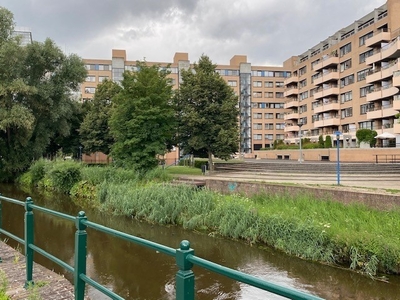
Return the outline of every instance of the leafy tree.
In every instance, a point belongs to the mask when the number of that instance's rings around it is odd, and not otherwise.
[[[111,147],[114,141],[109,128],[108,121],[111,115],[111,109],[113,98],[121,91],[121,87],[113,81],[106,80],[99,85],[98,85],[93,99],[91,102],[90,109],[88,113],[85,117],[79,129],[80,139],[85,153],[88,154],[95,152],[102,152],[108,155],[111,151]]]
[[[118,163],[127,167],[133,167],[141,171],[145,171],[154,168],[158,163],[157,155],[163,155],[171,146],[171,141],[175,133],[175,119],[174,108],[171,103],[172,93],[172,86],[167,76],[169,73],[155,65],[151,66],[147,66],[145,62],[137,62],[138,72],[124,72],[122,83],[122,89],[114,99],[113,107],[111,113],[111,117],[109,122],[111,133],[115,141],[112,147],[111,152],[113,159]]]
[[[324,148],[324,140],[322,135],[320,135],[318,141],[319,148]]]
[[[377,133],[375,130],[367,129],[359,129],[358,131],[357,129],[356,135],[358,142],[359,143],[363,143],[361,142],[368,143],[371,147],[375,146]]]
[[[56,135],[67,136],[70,132],[70,121],[74,112],[71,97],[71,93],[77,90],[80,82],[85,78],[86,72],[82,60],[75,55],[65,56],[59,48],[49,39],[42,43],[34,42],[30,45],[22,46],[17,38],[12,38],[13,24],[12,13],[0,7],[0,63],[1,67],[0,78],[0,161],[1,179],[11,179],[28,166],[31,161],[42,156],[51,141]]]
[[[328,135],[325,137],[325,141],[324,148],[332,148],[332,139],[330,135]]]
[[[212,166],[212,156],[214,155],[223,159],[228,159],[234,153],[238,151],[239,139],[238,120],[239,112],[237,106],[238,100],[233,91],[216,71],[216,67],[207,56],[202,55],[199,60],[198,64],[195,64],[193,68],[186,71],[182,71],[182,76],[183,82],[180,87],[175,99],[179,122],[177,139],[181,147],[187,152],[195,150],[207,151],[210,169]]]

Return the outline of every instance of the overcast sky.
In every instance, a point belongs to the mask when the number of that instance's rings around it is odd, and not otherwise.
[[[0,5],[10,10],[13,14],[17,26],[30,27],[34,40],[41,41],[48,37],[55,41],[59,47],[67,53],[75,53],[84,58],[111,59],[111,49],[126,49],[128,60],[140,60],[144,58],[148,61],[161,62],[172,62],[175,52],[188,52],[191,62],[197,61],[201,54],[207,54],[215,64],[228,64],[233,55],[247,55],[248,61],[254,65],[281,65],[283,61],[294,55],[301,54],[344,27],[363,17],[374,9],[384,4],[386,0],[112,0],[1,0]]]

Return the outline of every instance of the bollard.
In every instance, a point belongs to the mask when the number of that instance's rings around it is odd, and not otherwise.
[[[80,278],[81,273],[82,274],[86,275],[86,266],[87,244],[87,234],[86,229],[87,227],[82,221],[87,219],[85,212],[82,211],[81,210],[76,218],[76,226],[77,230],[75,234],[75,254],[74,277],[74,286],[75,300],[83,300],[85,293],[85,281]]]
[[[176,273],[176,300],[195,300],[194,294],[195,296],[194,283],[195,277],[193,272],[191,269],[194,265],[186,259],[188,255],[194,255],[194,250],[190,248],[190,244],[188,240],[183,240],[180,244],[180,249],[176,249],[176,262],[180,270]]]
[[[34,218],[32,209],[30,206],[33,202],[31,197],[27,197],[25,204],[25,230],[25,246],[26,268],[26,274],[25,289],[34,284],[33,279],[33,261],[34,251],[29,246],[34,244]]]

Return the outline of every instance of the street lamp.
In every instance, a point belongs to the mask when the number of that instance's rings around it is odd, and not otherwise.
[[[299,161],[301,164],[303,160],[302,157],[302,143],[301,132],[301,128],[303,125],[302,121],[300,119],[297,124],[298,124],[299,130],[299,135],[298,133],[299,139]]]
[[[79,160],[82,161],[82,148],[84,147],[80,146],[79,147]]]
[[[339,149],[340,137],[341,133],[340,131],[336,131],[336,137],[337,153],[337,185],[340,185],[340,159],[339,155],[340,153]]]

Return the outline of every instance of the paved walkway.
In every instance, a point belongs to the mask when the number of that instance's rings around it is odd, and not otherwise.
[[[4,272],[8,282],[7,289],[7,294],[12,300],[33,299],[38,299],[45,300],[50,299],[55,300],[74,299],[74,289],[72,284],[65,278],[49,270],[38,264],[34,263],[33,279],[36,285],[33,289],[24,289],[25,279],[25,256],[11,247],[0,241],[0,254],[2,261],[0,264],[0,269]],[[0,275],[0,280],[3,281],[3,279]]]

